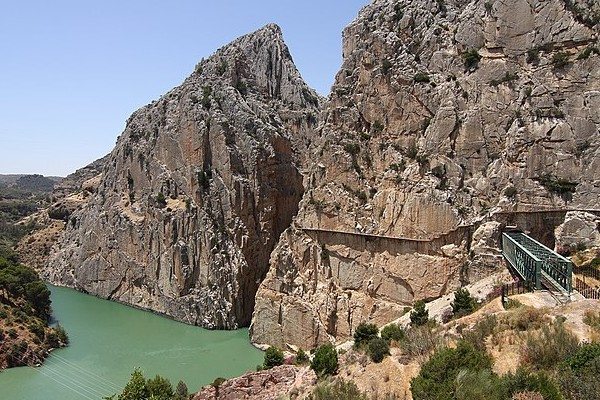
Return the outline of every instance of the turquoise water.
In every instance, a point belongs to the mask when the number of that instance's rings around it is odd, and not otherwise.
[[[40,368],[22,367],[0,371],[0,400],[63,400],[98,399],[119,392],[127,382],[134,368],[139,367],[147,378],[159,375],[170,379],[174,387],[180,379],[185,382],[191,392],[211,382],[218,377],[232,377],[254,369],[262,363],[263,353],[250,345],[247,329],[232,331],[211,331],[187,325],[150,313],[80,293],[71,289],[51,286],[53,315],[66,330],[70,338],[70,344],[67,348],[55,350]]]

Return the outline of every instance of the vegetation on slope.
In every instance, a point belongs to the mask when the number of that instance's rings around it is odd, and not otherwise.
[[[155,378],[146,379],[143,374],[139,369],[135,369],[132,373],[130,379],[122,391],[118,396],[116,394],[103,399],[106,400],[147,400],[151,399],[170,400],[185,400],[189,397],[187,385],[181,380],[174,389],[169,380],[156,374]]]
[[[4,246],[0,246],[0,368],[28,365],[36,365],[42,362],[50,349],[65,346],[68,342],[68,337],[61,326],[48,327],[48,319],[50,315],[50,292],[34,270],[19,263],[15,254]]]

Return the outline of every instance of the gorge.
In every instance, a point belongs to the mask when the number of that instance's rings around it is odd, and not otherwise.
[[[301,80],[277,25],[268,25],[229,44],[199,63],[183,84],[133,114],[97,176],[77,189],[87,197],[64,217],[67,222],[47,260],[40,260],[38,267],[50,282],[161,313],[187,323],[220,330],[248,326],[253,343],[284,347],[290,344],[310,349],[321,343],[345,341],[362,320],[384,325],[417,300],[432,300],[502,268],[498,239],[502,228],[516,223],[520,229],[539,234],[549,246],[568,246],[586,240],[589,246],[600,245],[598,234],[600,202],[599,126],[600,90],[597,3],[589,1],[373,0],[343,32],[343,63],[328,99],[321,98]]]

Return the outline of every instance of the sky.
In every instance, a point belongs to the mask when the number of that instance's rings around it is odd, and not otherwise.
[[[307,0],[297,1],[275,0],[220,0],[95,0],[7,0],[0,3],[0,174],[37,173],[49,176],[64,176],[109,153],[124,128],[126,120],[133,111],[149,103],[179,84],[192,72],[196,63],[239,36],[256,30],[268,23],[278,23],[298,69],[307,83],[322,95],[326,96],[341,65],[341,37],[343,29],[370,0]]]

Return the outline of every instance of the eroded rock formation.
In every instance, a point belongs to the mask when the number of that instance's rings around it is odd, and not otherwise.
[[[280,235],[290,224],[304,190],[299,169],[309,135],[318,115],[320,99],[302,80],[283,41],[279,26],[269,25],[260,30],[236,40],[197,65],[194,73],[179,86],[131,116],[108,159],[97,189],[86,206],[70,215],[65,231],[44,271],[44,276],[53,283],[71,286],[92,294],[163,313],[182,321],[211,328],[234,328],[248,325],[254,305],[254,295],[268,268],[270,254]]]
[[[500,267],[498,239],[502,224],[516,219],[527,229],[550,232],[546,242],[553,246],[553,231],[563,220],[545,223],[545,211],[552,219],[557,209],[563,219],[566,211],[600,209],[600,114],[600,71],[597,8],[578,2],[523,0],[514,1],[452,0],[375,0],[344,30],[344,61],[325,108],[323,123],[311,150],[320,156],[307,174],[305,194],[293,226],[283,235],[271,258],[271,267],[258,292],[251,331],[252,341],[285,346],[289,342],[309,349],[319,343],[347,338],[362,319],[384,324],[417,299],[437,298]]]
[[[249,324],[252,313],[251,340],[283,347],[290,343],[308,349],[320,343],[346,339],[363,319],[381,324],[397,318],[415,299],[434,299],[502,267],[498,241],[504,225],[516,225],[550,246],[581,242],[584,229],[596,243],[600,192],[600,52],[597,2],[550,0],[374,0],[343,32],[343,64],[326,103],[302,82],[277,27],[272,24],[223,48],[201,63],[183,84],[132,115],[106,165],[90,203],[69,216],[67,227],[45,271],[47,279],[101,296],[161,312],[186,322],[213,328],[233,328]]]

